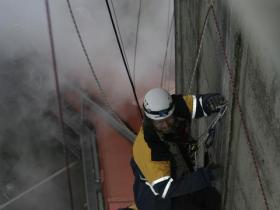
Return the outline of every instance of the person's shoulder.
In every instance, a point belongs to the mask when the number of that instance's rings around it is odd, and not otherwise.
[[[142,136],[144,137],[144,133],[143,126],[141,126],[139,131],[136,137],[136,139]]]
[[[133,147],[135,147],[141,143],[143,140],[144,142],[144,134],[143,127],[141,127],[136,137],[134,142]]]

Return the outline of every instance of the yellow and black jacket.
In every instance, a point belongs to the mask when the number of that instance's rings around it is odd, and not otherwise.
[[[211,114],[209,110],[205,105],[204,100],[204,95],[194,95],[190,96],[172,95],[175,106],[175,110],[173,115],[178,125],[172,136],[159,136],[152,127],[148,119],[145,119],[143,124],[133,146],[133,158],[131,163],[135,178],[134,188],[135,200],[137,207],[141,210],[172,209],[171,197],[173,198],[191,193],[202,189],[211,185],[211,175],[209,170],[205,168],[198,169],[197,171],[193,171],[192,163],[184,146],[191,139],[190,132],[191,118],[197,118]],[[171,141],[173,145],[176,145],[180,155],[177,159],[184,161],[179,161],[174,160],[174,154],[170,151],[171,144],[166,144]],[[184,166],[179,166],[181,162],[183,162]],[[183,170],[175,170],[181,167]],[[171,140],[165,140],[171,137]]]

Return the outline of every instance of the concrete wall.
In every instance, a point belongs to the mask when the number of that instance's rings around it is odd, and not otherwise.
[[[276,1],[229,0],[225,1],[218,0],[213,4],[217,17],[226,53],[232,73],[232,81],[230,81],[230,75],[226,65],[215,23],[213,14],[211,11],[208,19],[197,71],[195,75],[195,81],[191,90],[192,93],[221,92],[229,102],[229,109],[222,121],[218,126],[218,134],[212,150],[214,159],[224,166],[223,177],[217,185],[223,194],[223,209],[236,209],[240,210],[247,209],[261,210],[266,209],[280,209],[280,113],[278,109],[280,105],[280,67],[278,58],[280,54],[280,31],[278,26],[280,3]],[[199,35],[202,31],[204,19],[210,2],[205,0],[193,1],[183,1],[175,0],[176,20],[176,35],[177,39],[176,46],[176,66],[177,70],[176,81],[177,92],[187,93],[198,49]],[[264,199],[257,176],[255,166],[239,111],[238,100],[244,117],[245,124],[248,128],[248,133],[256,161],[268,206],[266,207]],[[203,119],[196,123],[197,133],[201,133],[213,118],[209,119]],[[235,90],[238,97],[233,97],[233,90]]]

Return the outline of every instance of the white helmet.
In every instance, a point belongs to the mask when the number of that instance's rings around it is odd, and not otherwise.
[[[145,115],[149,118],[153,120],[159,120],[164,119],[170,116],[174,112],[175,108],[174,104],[173,104],[171,95],[165,90],[161,88],[154,88],[147,92],[145,96],[144,97],[144,104],[143,106]]]

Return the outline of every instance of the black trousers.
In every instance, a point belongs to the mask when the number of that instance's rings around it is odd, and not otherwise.
[[[219,192],[213,187],[207,187],[209,188],[205,188],[202,190],[198,191],[191,194],[182,196],[175,198],[172,199],[172,210],[220,210],[221,206],[221,197]]]

